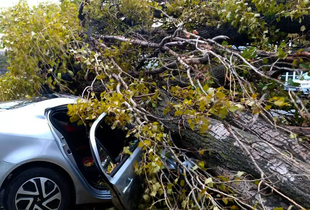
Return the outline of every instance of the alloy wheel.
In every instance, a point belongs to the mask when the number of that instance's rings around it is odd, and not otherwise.
[[[28,180],[21,185],[16,194],[15,199],[15,206],[17,210],[56,210],[60,207],[61,201],[61,192],[58,186],[55,182],[50,179],[43,177],[37,177]]]

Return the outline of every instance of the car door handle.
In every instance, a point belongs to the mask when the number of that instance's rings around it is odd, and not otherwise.
[[[126,186],[123,191],[123,194],[127,193],[126,192],[130,187],[133,181],[133,178],[127,178],[126,182]]]

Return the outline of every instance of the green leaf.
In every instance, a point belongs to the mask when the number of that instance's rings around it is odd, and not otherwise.
[[[223,197],[222,200],[225,205],[227,205],[229,201],[228,200],[227,198]]]
[[[290,133],[290,138],[292,139],[296,138],[296,134],[292,133]]]
[[[149,201],[150,200],[150,196],[146,194],[145,195],[144,193],[143,198],[145,201]]]
[[[191,169],[195,171],[196,170],[199,168],[198,165],[196,165]]]
[[[150,195],[153,197],[155,197],[157,193],[161,187],[161,186],[157,181],[156,183],[152,185],[152,191]]]
[[[227,116],[228,112],[227,108],[226,107],[222,107],[219,112],[219,115],[218,116],[222,119],[223,119]]]
[[[195,124],[194,120],[190,119],[188,119],[189,126],[191,130],[194,130]]]
[[[226,187],[224,183],[222,183],[221,185],[220,183],[219,189],[224,192],[226,192]]]
[[[204,161],[200,161],[198,164],[198,165],[201,169],[205,169],[205,162]]]
[[[259,180],[255,180],[253,183],[256,185],[257,185],[261,182]]]
[[[222,99],[226,97],[227,96],[223,93],[219,91],[216,93],[216,96],[220,99]]]
[[[205,84],[202,89],[205,91],[208,91],[209,87],[208,84]]]
[[[204,134],[205,133],[209,130],[209,127],[207,123],[203,123],[200,128],[200,133]]]
[[[74,75],[74,73],[70,70],[68,70],[68,72],[72,78]]]
[[[295,82],[291,79],[290,78],[287,82],[287,84],[291,85],[295,87],[301,86],[300,85],[300,83]]]
[[[237,173],[237,177],[241,177],[245,172],[239,171]]]
[[[266,109],[264,110],[270,110],[271,108],[271,106],[270,105],[266,105],[264,108]]]
[[[228,44],[228,42],[224,40],[222,43],[222,46],[227,46]]]
[[[300,31],[303,32],[307,29],[306,28],[303,24],[303,26],[301,26]]]
[[[102,80],[104,77],[104,75],[98,75],[97,78],[98,80]]]
[[[124,147],[123,150],[124,153],[127,154],[131,155],[132,153],[129,148],[130,147]]]
[[[205,184],[209,186],[209,187],[213,187],[213,181],[211,177],[209,179],[208,177],[205,181]]]
[[[171,110],[169,106],[167,106],[163,111],[164,116],[165,115],[171,111],[169,110]]]
[[[144,144],[148,146],[152,145],[151,144],[151,141],[149,140],[144,140]]]
[[[286,47],[286,42],[284,41],[282,41],[279,47],[282,48]]]
[[[285,102],[285,101],[284,97],[279,98],[276,102],[275,100],[274,104],[278,106],[283,106]]]
[[[282,59],[286,58],[287,54],[284,52],[282,48],[278,48],[278,57]]]
[[[229,107],[229,111],[234,112],[238,110],[240,108],[237,106],[231,106],[233,107]]]
[[[298,65],[301,66],[299,67],[306,69],[310,69],[309,66],[305,65],[307,64],[302,63]]]
[[[254,47],[249,47],[251,48],[247,48],[242,52],[242,56],[247,59],[251,59],[256,57],[257,55],[256,48]]]
[[[182,110],[178,110],[174,112],[176,113],[173,115],[178,116],[179,116],[183,114],[183,111]]]

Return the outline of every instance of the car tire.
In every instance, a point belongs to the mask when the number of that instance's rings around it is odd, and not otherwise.
[[[70,187],[67,180],[59,173],[51,169],[41,167],[37,167],[26,170],[14,177],[12,179],[5,190],[4,200],[4,204],[5,210],[19,210],[24,209],[34,210],[38,209],[47,210],[53,209],[62,210],[66,210],[70,209],[72,198]]]

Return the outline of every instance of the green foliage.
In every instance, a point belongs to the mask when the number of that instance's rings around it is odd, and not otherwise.
[[[66,72],[66,62],[69,56],[68,51],[76,45],[79,40],[78,33],[80,29],[77,17],[77,5],[64,0],[60,7],[53,4],[42,4],[30,9],[26,2],[22,1],[14,7],[2,12],[0,21],[1,33],[5,34],[2,36],[3,45],[8,49],[7,56],[10,62],[8,68],[15,81],[21,78],[20,83],[32,81],[32,85],[30,89],[21,89],[23,93],[27,92],[31,95],[40,88],[40,81],[45,83],[47,79],[42,73],[46,74],[46,72],[39,72],[39,62],[42,62],[42,65],[47,67],[47,71],[51,71],[59,66],[59,71]],[[7,88],[12,85],[9,83],[5,83],[9,80],[3,79],[2,84]],[[17,98],[21,96],[17,88],[15,93]],[[61,58],[62,65],[59,64]],[[24,88],[29,85],[24,84]]]
[[[9,72],[4,75],[0,76],[0,101],[4,101],[16,99],[21,98],[29,97],[34,95],[34,87],[33,85],[35,80],[27,78],[23,76],[15,76],[10,73],[12,72]]]
[[[255,0],[251,1],[247,0],[231,0],[227,1],[219,1],[218,6],[218,13],[220,17],[225,21],[223,22],[229,22],[233,26],[237,28],[239,32],[248,34],[250,38],[256,39],[260,42],[264,43],[271,38],[273,40],[280,38],[286,39],[287,33],[280,32],[278,28],[273,27],[269,27],[271,22],[275,21],[279,22],[283,18],[289,17],[293,20],[297,20],[301,22],[303,20],[303,16],[309,15],[309,11],[307,9],[310,5],[309,1],[306,0],[298,2],[293,0],[289,0],[284,2],[275,0]]]
[[[8,67],[8,63],[7,59],[5,55],[0,55],[0,69],[6,69]]]
[[[135,0],[119,0],[117,5],[114,4],[113,1],[108,1],[103,4],[106,6],[102,6],[102,0],[94,0],[85,7],[84,11],[92,21],[99,24],[104,26],[104,31],[110,34],[122,34],[126,31],[132,31],[141,27],[148,29],[152,26],[152,12],[150,6],[152,5],[152,1],[144,0],[137,1]]]
[[[254,47],[249,47],[251,48],[247,48],[243,51],[242,56],[245,58],[250,59],[255,58],[257,54],[256,52],[256,48]]]
[[[219,16],[224,19],[223,20],[228,22],[233,26],[237,28],[238,26],[238,31],[242,33],[246,33],[250,34],[251,32],[252,37],[259,35],[258,32],[260,32],[264,27],[265,23],[261,20],[259,12],[254,10],[253,12],[253,8],[249,5],[251,1],[242,0],[244,1],[234,0],[229,0],[227,1],[221,1],[219,2],[220,6],[219,11]]]

